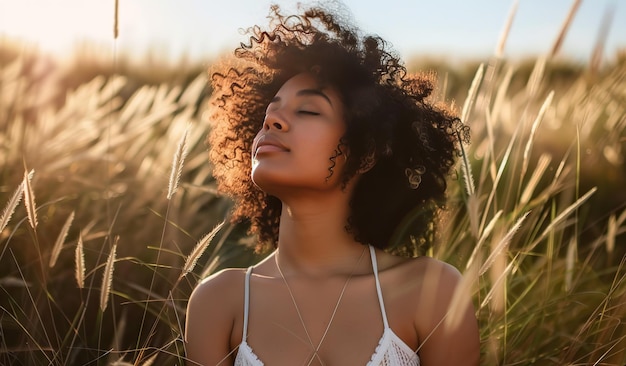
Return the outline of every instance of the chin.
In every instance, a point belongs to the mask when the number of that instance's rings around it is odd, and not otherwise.
[[[339,185],[339,177],[333,177],[327,181],[328,172],[324,169],[286,169],[268,165],[258,164],[252,167],[251,176],[252,182],[261,190],[270,195],[279,196],[283,193],[302,191],[316,191],[320,192],[332,189]]]
[[[269,174],[265,172],[260,172],[253,169],[251,176],[252,182],[261,190],[266,193],[270,195],[275,195],[279,192],[283,190],[287,187],[291,185],[284,178],[282,179],[278,177],[274,174]]]

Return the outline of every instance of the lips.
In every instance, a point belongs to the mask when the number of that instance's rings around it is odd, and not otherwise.
[[[290,150],[277,138],[272,135],[261,135],[255,142],[253,149],[253,153],[255,157],[260,154],[276,152],[289,152]]]

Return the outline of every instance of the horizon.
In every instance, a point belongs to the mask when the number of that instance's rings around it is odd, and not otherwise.
[[[54,3],[39,3],[35,0],[10,1],[0,0],[0,42],[7,40],[21,43],[23,47],[60,57],[71,56],[82,49],[104,54],[116,52],[134,59],[149,56],[159,57],[172,61],[187,59],[193,62],[208,59],[229,51],[245,39],[239,32],[240,28],[255,24],[264,24],[270,1],[241,0],[219,3],[202,0],[167,1],[133,0],[119,2],[119,37],[113,38],[114,16],[114,0],[99,0],[89,3],[79,0],[59,0]],[[403,9],[393,15],[393,21],[381,15],[379,7],[373,5],[375,0],[344,0],[345,11],[355,24],[366,33],[381,35],[405,60],[418,57],[467,60],[493,56],[514,1],[478,0],[472,4],[450,0],[417,3],[404,0],[387,0],[388,9]],[[538,0],[523,0],[517,2],[517,10],[504,51],[504,57],[513,58],[533,57],[549,52],[573,2],[569,0],[554,0],[545,4]],[[596,44],[602,23],[610,11],[613,18],[606,40],[604,58],[613,58],[618,50],[626,49],[626,6],[619,7],[616,0],[598,0],[591,2],[582,2],[571,24],[559,55],[574,61],[588,61]],[[288,11],[292,7],[293,1],[271,1],[280,5]],[[428,15],[413,16],[420,12]]]

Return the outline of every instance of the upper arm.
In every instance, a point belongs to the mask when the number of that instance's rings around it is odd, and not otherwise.
[[[437,365],[478,365],[480,356],[480,337],[469,285],[455,268],[448,264],[431,259],[427,265],[424,288],[421,292],[421,297],[428,296],[432,300],[426,310],[420,308],[416,317],[416,322],[421,343],[419,353],[422,365],[426,366]]]
[[[185,336],[185,347],[187,364],[211,366],[220,365],[232,365],[234,361],[234,352],[231,352],[230,340],[234,322],[235,310],[240,307],[236,305],[240,302],[238,292],[243,292],[243,277],[235,269],[221,272],[205,280],[195,288],[189,300],[186,317]]]

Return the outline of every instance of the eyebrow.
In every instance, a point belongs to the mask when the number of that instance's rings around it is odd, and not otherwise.
[[[296,96],[319,96],[325,99],[331,106],[333,105],[329,97],[319,89],[300,89],[296,94]],[[280,97],[276,96],[270,102],[270,104],[276,102],[280,101],[281,99]]]

